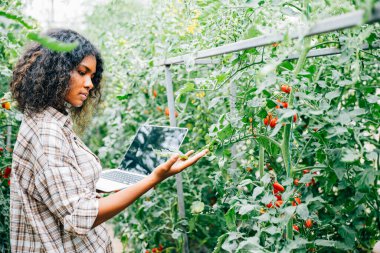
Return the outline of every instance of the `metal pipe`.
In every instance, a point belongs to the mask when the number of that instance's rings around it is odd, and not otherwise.
[[[175,127],[176,127],[175,111],[174,104],[174,97],[172,81],[170,66],[166,65],[165,68],[166,84],[167,94],[168,106],[169,110],[170,126]],[[175,177],[176,177],[176,184],[178,200],[179,216],[180,218],[184,219],[186,218],[185,211],[184,199],[183,190],[182,176],[181,173],[177,173]],[[186,233],[183,233],[183,237],[184,241],[182,253],[189,253],[188,241],[188,237]]]
[[[195,53],[178,56],[167,59],[161,62],[160,65],[182,64],[190,57],[194,57],[195,60],[230,53],[252,48],[268,45],[273,44],[271,43],[282,41],[284,37],[284,33],[277,33],[272,35],[266,35],[250,39],[244,40],[218,47],[199,51]],[[348,28],[362,24],[364,15],[365,14],[363,10],[359,10],[353,12],[329,18],[323,21],[317,23],[308,29],[308,32],[301,34],[295,31],[289,32],[289,38],[295,39],[304,36],[309,36]],[[380,19],[380,3],[375,5],[375,7],[371,17],[367,22],[368,23],[378,22]]]

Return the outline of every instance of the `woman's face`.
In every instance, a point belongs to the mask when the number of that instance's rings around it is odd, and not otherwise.
[[[93,55],[89,55],[84,58],[75,69],[70,72],[69,89],[65,97],[65,101],[69,103],[75,107],[81,107],[88,96],[90,91],[94,86],[92,82],[92,77],[93,79],[96,69],[96,59]]]

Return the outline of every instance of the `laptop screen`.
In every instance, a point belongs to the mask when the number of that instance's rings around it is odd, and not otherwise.
[[[167,161],[172,154],[178,151],[181,144],[187,133],[187,128],[167,127],[146,125],[142,125],[139,129],[129,148],[124,157],[119,169],[142,174],[148,175],[159,165]]]

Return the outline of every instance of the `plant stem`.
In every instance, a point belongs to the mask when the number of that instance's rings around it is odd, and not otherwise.
[[[264,147],[261,145],[260,144],[259,151],[259,166],[260,178],[263,178],[264,172]]]
[[[285,127],[283,134],[283,139],[281,145],[282,156],[284,161],[287,177],[292,177],[293,173],[291,163],[290,141],[291,141],[290,135],[291,135],[292,122],[292,118]],[[294,76],[296,77],[301,70],[304,65],[308,51],[310,50],[309,44],[310,46],[310,38],[305,38],[304,41],[303,49],[298,60],[296,67],[294,70]],[[287,240],[293,240],[293,219],[290,219],[286,227],[286,236]],[[293,106],[294,98],[294,88],[293,86],[289,95],[288,106],[290,108],[294,107]]]

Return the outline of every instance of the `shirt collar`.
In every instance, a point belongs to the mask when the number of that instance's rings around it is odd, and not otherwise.
[[[67,127],[71,129],[73,124],[71,118],[69,114],[66,115],[54,108],[50,106],[46,108],[45,113],[56,119],[63,127]]]

